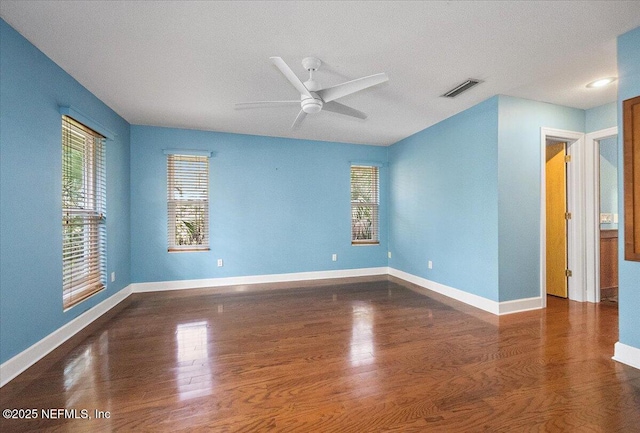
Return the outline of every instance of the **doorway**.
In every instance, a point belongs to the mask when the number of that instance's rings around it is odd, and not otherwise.
[[[565,200],[566,208],[565,212],[570,213],[570,219],[565,219],[563,223],[559,223],[560,228],[564,224],[566,231],[566,260],[559,259],[553,260],[554,267],[566,273],[558,278],[566,281],[566,298],[582,302],[586,300],[585,287],[585,263],[584,256],[585,252],[584,197],[584,155],[585,135],[581,132],[569,131],[543,127],[541,131],[540,160],[540,190],[540,296],[543,308],[546,307],[547,295],[547,181],[546,173],[547,169],[547,144],[563,143],[568,161],[565,167]]]
[[[610,302],[617,302],[618,236],[617,237],[618,187],[617,126],[587,134],[586,139],[585,163],[586,167],[586,246],[587,250],[586,259],[586,293],[588,302],[599,302],[603,300]]]
[[[609,128],[587,134],[576,132],[543,127],[541,131],[541,171],[540,186],[541,190],[540,213],[540,294],[543,308],[546,307],[547,248],[546,229],[546,150],[547,140],[554,142],[566,142],[567,154],[571,159],[567,166],[567,208],[571,215],[571,219],[567,221],[567,266],[572,275],[567,278],[568,299],[579,301],[600,302],[601,255],[600,164],[600,144],[602,140],[617,137],[618,132],[617,127]],[[614,212],[604,212],[611,213],[612,223],[615,218]],[[604,215],[603,220],[608,222],[608,215]]]
[[[600,166],[599,174],[600,188],[600,204],[599,208],[600,216],[600,274],[599,278],[600,286],[600,301],[617,302],[618,298],[618,193],[617,135],[599,140]]]
[[[546,187],[546,294],[564,298],[568,298],[568,280],[567,221],[570,215],[567,210],[567,170],[566,165],[568,161],[566,142],[548,139],[546,145],[545,159]]]

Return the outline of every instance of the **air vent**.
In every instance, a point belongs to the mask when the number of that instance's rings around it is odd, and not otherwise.
[[[468,80],[460,84],[447,92],[440,96],[444,97],[453,98],[457,96],[465,91],[482,82],[481,80],[473,79],[468,79]]]

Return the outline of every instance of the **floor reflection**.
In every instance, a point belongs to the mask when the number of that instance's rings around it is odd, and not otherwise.
[[[109,333],[106,329],[100,336],[83,350],[76,355],[71,357],[65,364],[63,371],[65,396],[66,406],[72,407],[81,401],[85,402],[93,400],[100,389],[101,384],[109,380]]]
[[[69,358],[63,368],[64,392],[64,398],[63,409],[79,411],[72,413],[74,418],[87,416],[94,418],[96,410],[107,412],[111,410],[110,400],[106,397],[110,378],[109,371],[109,330],[104,330],[99,337],[76,355]],[[105,418],[101,420],[100,428],[106,431],[111,431],[111,419]],[[89,411],[85,413],[81,411]]]
[[[109,351],[109,330],[103,331],[95,344],[97,345],[96,351],[100,358],[99,366],[98,367],[100,371],[99,375],[101,383],[107,382],[111,380],[109,358],[110,360]]]
[[[83,392],[87,387],[92,388],[95,386],[95,373],[93,370],[93,353],[92,346],[90,346],[76,356],[70,359],[65,365],[63,373],[64,377],[65,398],[67,406],[72,407],[81,399]]]
[[[211,394],[213,386],[213,378],[210,359],[209,328],[207,321],[200,321],[176,325],[176,332],[177,350],[176,355],[179,366],[176,370],[176,380],[178,387],[179,400],[186,400]]]
[[[373,363],[375,354],[373,327],[374,319],[374,310],[370,304],[362,302],[357,304],[352,307],[352,332],[350,344],[350,362],[352,367]]]

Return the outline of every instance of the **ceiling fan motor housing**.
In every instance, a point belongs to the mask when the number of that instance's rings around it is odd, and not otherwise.
[[[308,114],[311,114],[320,112],[323,106],[323,101],[315,92],[322,88],[319,82],[313,79],[313,72],[318,70],[321,64],[320,60],[314,57],[305,57],[302,62],[304,68],[309,71],[310,79],[303,83],[313,98],[309,98],[307,94],[301,94],[301,107],[304,112]]]

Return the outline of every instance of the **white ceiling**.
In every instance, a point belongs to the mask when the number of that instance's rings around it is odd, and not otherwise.
[[[640,1],[620,2],[535,2],[531,1],[497,2],[325,2],[65,1],[0,1],[0,16],[42,51],[130,123],[284,137],[383,145],[392,144],[496,94],[504,94],[586,109],[616,100],[616,85],[601,89],[585,89],[585,84],[597,78],[616,75],[616,36],[640,25]],[[297,132],[289,129],[299,109],[295,106],[236,110],[233,104],[242,101],[296,99],[300,96],[269,60],[270,56],[281,56],[304,82],[308,75],[300,63],[303,57],[314,56],[325,62],[315,76],[326,87],[363,76],[386,71],[390,81],[339,100],[368,114],[368,120],[355,119],[324,111],[309,117]],[[453,100],[438,96],[469,77],[486,81]]]

